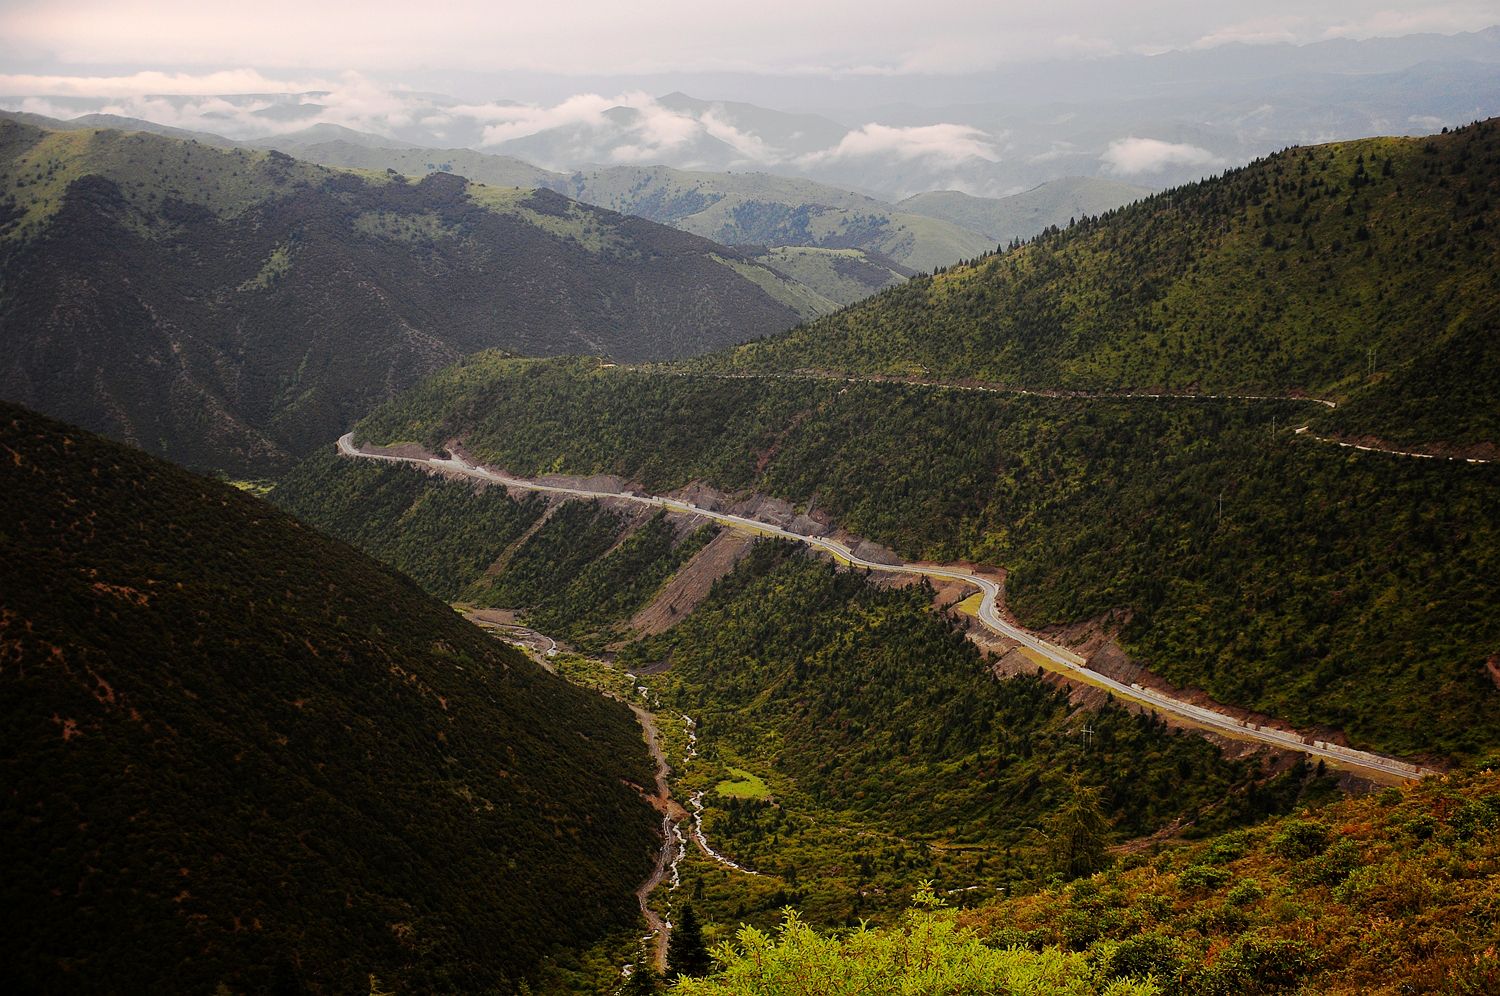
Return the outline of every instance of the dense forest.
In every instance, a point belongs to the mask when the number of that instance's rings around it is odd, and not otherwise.
[[[1260,761],[1229,762],[1207,741],[1119,707],[1078,708],[1055,686],[1032,674],[996,681],[987,658],[932,609],[933,592],[924,584],[892,588],[808,554],[789,541],[762,541],[690,616],[667,632],[623,647],[616,666],[640,673],[671,667],[645,680],[666,713],[693,716],[701,755],[678,774],[683,790],[707,789],[705,825],[716,846],[763,876],[760,881],[728,880],[718,868],[700,863],[688,871],[696,902],[722,924],[773,922],[789,902],[814,924],[854,924],[859,917],[891,917],[925,877],[953,894],[992,895],[1101,866],[1106,844],[1149,834],[1171,823],[1197,836],[1285,809],[1318,780],[1302,765],[1275,777],[1261,771]],[[1086,796],[1100,832],[1077,854],[1059,855],[1053,846],[1075,800]]]
[[[1493,454],[1500,445],[1500,298],[1493,265],[1500,252],[1500,122],[1487,121],[1431,138],[1380,138],[1290,149],[1255,163],[1041,235],[1023,246],[913,281],[792,331],[711,358],[705,365],[718,371],[789,371],[803,368],[950,379],[969,378],[1020,387],[1111,391],[1165,389],[1222,393],[1310,393],[1347,403],[1314,423],[1344,434]]]
[[[186,465],[246,476],[272,477],[404,387],[475,349],[499,347],[537,356],[586,351],[631,361],[684,356],[789,327],[810,311],[815,294],[736,251],[652,222],[574,203],[553,192],[482,187],[446,173],[411,182],[399,175],[331,170],[274,153],[219,149],[180,139],[108,130],[47,131],[0,116],[0,339],[0,397],[85,425]]]
[[[342,459],[330,449],[302,461],[270,494],[271,500],[310,524],[359,548],[414,579],[437,597],[476,606],[521,609],[533,627],[585,650],[600,650],[629,635],[623,623],[655,595],[664,583],[718,532],[712,525],[680,531],[661,514],[646,518],[584,502],[565,502],[549,512],[542,498],[511,499],[502,488],[440,478],[412,467]]]
[[[1005,565],[1011,605],[1023,622],[1039,627],[1114,614],[1125,619],[1122,644],[1139,662],[1172,681],[1301,725],[1340,729],[1358,744],[1412,756],[1471,757],[1500,738],[1500,709],[1483,662],[1500,647],[1500,620],[1491,610],[1492,579],[1500,574],[1500,473],[1493,467],[1360,454],[1291,432],[1309,406],[1298,402],[1040,398],[893,384],[725,378],[601,368],[594,361],[522,361],[479,355],[430,379],[362,422],[356,435],[375,442],[414,441],[436,448],[458,437],[476,458],[518,474],[614,472],[657,493],[702,480],[732,494],[762,492],[792,500],[905,555]]]
[[[545,504],[541,499],[514,501],[502,489],[479,486],[435,486],[436,479],[408,467],[339,459],[331,446],[307,458],[280,480],[271,495],[273,501],[307,523],[358,548],[399,570],[436,596],[452,601],[544,514]]]
[[[510,992],[523,978],[543,992],[576,984],[581,951],[638,923],[633,891],[651,867],[657,820],[628,783],[650,785],[652,770],[635,720],[624,706],[560,680],[476,629],[407,580],[258,499],[71,427],[5,405],[0,411],[0,707],[9,772],[0,821],[1,894],[10,915],[1,948],[11,989],[22,992],[366,992],[372,973],[397,992]]]

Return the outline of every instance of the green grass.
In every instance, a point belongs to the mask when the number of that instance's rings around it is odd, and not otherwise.
[[[733,767],[725,767],[732,779],[719,782],[715,790],[721,797],[745,800],[768,800],[771,795],[770,789],[760,777],[745,769]]]

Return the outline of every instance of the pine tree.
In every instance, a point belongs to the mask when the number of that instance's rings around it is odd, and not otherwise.
[[[1069,879],[1091,874],[1103,867],[1110,826],[1102,810],[1099,788],[1085,784],[1074,774],[1068,784],[1068,797],[1050,821],[1050,839],[1054,868]]]
[[[668,976],[684,975],[698,977],[706,976],[711,968],[711,959],[702,936],[701,926],[691,903],[685,903],[672,929],[668,945]]]
[[[655,996],[660,990],[658,977],[648,964],[641,964],[636,969],[619,992],[619,996]]]

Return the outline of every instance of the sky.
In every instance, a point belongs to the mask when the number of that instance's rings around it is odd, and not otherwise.
[[[348,71],[374,76],[447,70],[606,74],[725,71],[777,74],[880,74],[973,72],[1026,61],[1212,47],[1234,42],[1257,44],[1475,30],[1500,22],[1500,0],[1255,0],[1172,0],[1161,2],[1102,0],[943,0],[925,4],[902,0],[562,0],[453,0],[423,6],[406,0],[255,0],[0,0],[0,63],[35,75],[116,77],[146,71],[188,74],[177,87],[214,86],[211,70],[254,70],[293,83]]]
[[[240,139],[286,134],[320,121],[423,145],[502,151],[543,132],[558,138],[545,149],[532,144],[514,153],[559,170],[587,163],[665,163],[687,168],[784,170],[887,193],[943,187],[990,194],[1023,189],[1058,170],[1085,171],[1158,184],[1209,173],[1277,141],[1325,140],[1344,134],[1421,130],[1473,108],[1379,108],[1375,120],[1323,121],[1320,108],[1230,107],[1210,135],[1193,109],[1138,122],[1113,120],[1099,107],[1073,121],[1030,121],[1023,131],[974,107],[1026,104],[1026,87],[1038,89],[1032,104],[1130,99],[1113,88],[1133,71],[1095,76],[1089,97],[1064,97],[1068,85],[1091,76],[1083,68],[1175,52],[1199,53],[1197,66],[1234,62],[1202,57],[1218,49],[1467,32],[1500,24],[1500,0],[938,0],[924,4],[906,0],[444,0],[429,4],[390,0],[0,0],[0,106],[64,118],[98,110]],[[737,99],[783,110],[835,114],[845,131],[813,141],[720,108],[685,108],[660,98],[678,88],[708,99]],[[313,118],[285,109],[316,105]]]

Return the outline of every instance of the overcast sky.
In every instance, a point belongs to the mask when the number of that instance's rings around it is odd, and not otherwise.
[[[1305,42],[1333,38],[1476,30],[1500,22],[1500,0],[1232,0],[1130,0],[938,0],[934,3],[882,0],[453,0],[425,4],[404,0],[228,0],[0,0],[0,56],[12,72],[49,75],[127,75],[137,70],[184,71],[195,77],[214,69],[254,70],[287,81],[350,70],[384,77],[435,70],[534,71],[593,75],[731,70],[764,73],[965,72],[1030,60],[1212,46],[1233,42]],[[170,89],[217,86],[187,78]]]

